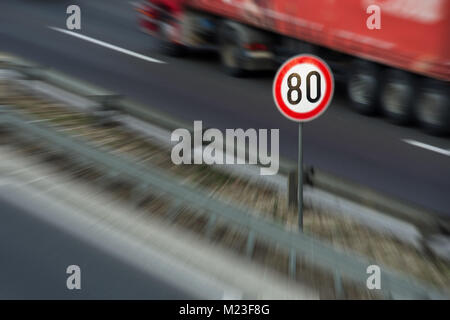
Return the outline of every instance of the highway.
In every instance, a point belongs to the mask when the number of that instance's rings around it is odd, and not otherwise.
[[[273,74],[258,75],[250,78],[236,79],[223,74],[216,55],[203,52],[194,52],[182,59],[167,57],[158,52],[155,40],[140,32],[137,27],[136,17],[129,2],[125,0],[85,0],[71,1],[3,0],[0,4],[0,51],[15,54],[124,95],[135,101],[151,106],[186,121],[203,120],[204,126],[221,128],[280,128],[280,148],[282,156],[295,160],[297,152],[297,126],[280,115],[273,102],[271,92]],[[304,154],[305,162],[337,175],[368,186],[392,196],[435,210],[446,216],[450,216],[450,140],[443,138],[431,137],[417,129],[396,126],[378,118],[370,118],[357,114],[350,110],[344,94],[338,89],[334,101],[324,116],[304,126],[305,141]],[[101,45],[97,42],[75,37],[55,30],[48,27],[66,28],[66,7],[73,3],[79,4],[82,12],[82,35],[164,62],[156,63],[123,53]],[[414,140],[415,146],[404,141]]]
[[[29,210],[1,198],[0,207],[0,300],[7,299],[143,299],[191,299],[196,298],[173,285],[164,282],[161,278],[142,271],[95,246],[39,218]],[[67,279],[70,275],[65,273],[69,265],[78,265],[81,270],[81,290],[68,290],[66,284]],[[34,210],[44,210],[37,205]]]

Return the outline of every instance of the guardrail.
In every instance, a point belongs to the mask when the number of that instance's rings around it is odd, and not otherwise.
[[[93,111],[94,115],[103,117],[109,115],[107,111],[116,111],[122,114],[128,115],[171,131],[177,128],[185,128],[193,132],[192,124],[177,120],[156,109],[126,100],[121,96],[51,70],[39,67],[17,58],[0,58],[0,67],[8,68],[18,71],[30,80],[41,80],[67,91],[95,101],[99,104],[99,109]],[[390,215],[415,225],[423,233],[435,233],[450,232],[450,220],[433,211],[395,199],[365,186],[354,183],[307,165],[304,169],[305,183],[319,189],[328,191],[339,196]],[[289,205],[296,205],[296,183],[289,183],[289,181],[296,182],[295,178],[297,167],[295,162],[280,158],[280,173],[288,177],[288,196]]]
[[[206,191],[200,188],[181,185],[175,177],[152,166],[143,166],[134,162],[126,156],[115,155],[95,149],[84,141],[78,138],[69,137],[57,132],[47,125],[34,123],[23,115],[19,115],[9,108],[4,106],[0,106],[0,126],[9,129],[14,128],[12,132],[28,139],[37,139],[40,143],[45,142],[51,149],[62,151],[83,163],[98,164],[111,176],[125,176],[135,182],[137,193],[149,188],[153,191],[175,199],[174,206],[185,205],[198,210],[208,212],[207,234],[210,232],[219,218],[231,225],[246,229],[248,233],[246,248],[247,255],[252,255],[256,239],[262,239],[285,249],[289,254],[289,271],[291,276],[295,276],[298,256],[315,266],[331,273],[334,279],[336,295],[342,297],[343,289],[343,280],[349,280],[366,288],[367,275],[366,271],[368,266],[374,264],[367,259],[356,255],[345,253],[319,240],[305,234],[286,230],[282,225],[257,217],[247,209],[231,205],[215,199],[211,199]],[[381,270],[382,288],[381,292],[386,298],[418,299],[448,299],[448,294],[384,267],[380,266]]]

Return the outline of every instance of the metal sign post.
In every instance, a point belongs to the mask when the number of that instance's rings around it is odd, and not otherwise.
[[[317,57],[310,55],[300,55],[290,59],[282,65],[278,71],[273,84],[273,94],[275,103],[281,113],[286,117],[291,120],[299,122],[298,139],[298,193],[297,197],[298,203],[298,220],[299,230],[303,232],[303,126],[303,122],[310,121],[323,114],[330,103],[334,92],[334,79],[330,68],[324,61]]]
[[[303,143],[302,130],[303,124],[299,121],[298,140],[298,194],[298,218],[299,230],[303,232]]]

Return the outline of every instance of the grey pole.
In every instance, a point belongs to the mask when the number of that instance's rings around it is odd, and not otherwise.
[[[298,140],[298,217],[299,229],[302,233],[303,229],[303,156],[302,145],[303,147],[302,138],[302,125],[303,125],[300,121],[299,125]]]

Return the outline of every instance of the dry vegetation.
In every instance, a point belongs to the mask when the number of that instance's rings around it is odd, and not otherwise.
[[[296,211],[288,208],[286,195],[270,185],[223,172],[210,167],[200,165],[182,166],[174,166],[170,159],[170,151],[151,140],[120,125],[100,127],[93,116],[70,109],[59,103],[24,90],[18,83],[0,80],[0,105],[8,105],[36,119],[43,120],[65,134],[84,139],[97,148],[116,154],[125,154],[144,166],[156,166],[178,177],[180,183],[198,186],[206,190],[211,197],[250,208],[252,213],[260,215],[284,225],[289,229],[296,229]],[[450,289],[450,266],[448,262],[424,254],[413,247],[399,242],[393,237],[378,233],[347,218],[327,212],[312,205],[305,210],[304,224],[305,232],[346,250],[356,252],[369,258],[374,261],[415,277],[436,286]],[[149,190],[140,201],[141,208],[146,209],[154,215],[163,217],[199,233],[204,232],[207,220],[204,215],[184,207],[176,208],[175,213],[168,199]],[[131,187],[126,181],[109,182],[105,185],[101,178],[102,173],[92,168],[68,164],[68,160],[60,157],[48,157],[58,170],[69,171],[78,179],[84,179],[92,183],[101,183],[119,198],[128,201],[132,200]],[[286,273],[288,269],[288,254],[278,248],[270,247],[258,240],[253,253],[253,258],[282,272]],[[224,244],[240,253],[244,253],[246,240],[245,230],[230,229],[224,224],[218,223],[210,239]],[[298,260],[297,265],[301,271],[296,274],[297,280],[307,281],[316,287],[325,288],[320,291],[326,297],[333,297],[333,290],[328,290],[331,279],[324,273]],[[365,290],[357,290],[346,283],[346,297],[370,297]],[[22,152],[41,155],[45,154],[41,146],[21,144]]]

